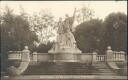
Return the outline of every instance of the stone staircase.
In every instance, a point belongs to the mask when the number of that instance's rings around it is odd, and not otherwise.
[[[33,66],[29,66],[25,73],[20,76],[12,77],[6,76],[2,77],[2,80],[127,80],[127,76],[118,75],[110,69],[109,69],[108,65],[104,62],[96,62],[98,63],[93,63],[93,65],[90,65],[90,66],[83,63],[43,63]]]
[[[26,75],[118,75],[115,73],[110,69],[109,68],[105,62],[98,62],[96,63],[95,63],[91,66],[87,65],[83,63],[42,63],[41,65],[35,66],[29,66],[25,73],[23,74]]]
[[[106,63],[104,62],[96,62],[98,63],[94,63],[93,65],[95,68],[96,71],[97,69],[97,73],[94,75],[113,75],[113,76],[118,74],[116,73],[110,69]]]

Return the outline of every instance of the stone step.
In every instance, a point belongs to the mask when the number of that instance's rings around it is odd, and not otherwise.
[[[112,75],[110,74],[116,75],[116,73],[115,73],[108,67],[106,63],[100,62],[98,63],[97,63],[93,65],[95,68],[96,69],[103,74],[105,73],[106,74]]]
[[[62,72],[58,73],[53,73],[49,72],[51,73],[40,73],[42,74],[38,73],[33,74],[35,75],[116,75],[113,73],[60,73]],[[26,75],[34,75],[32,74],[23,74]]]
[[[111,69],[107,68],[99,68],[99,70],[107,70],[111,71]]]
[[[99,68],[99,70],[110,70],[111,72],[111,69],[107,68]]]
[[[127,76],[120,76],[106,75],[23,75],[21,76],[13,77],[5,76],[4,76],[0,79],[5,80],[10,80],[11,77],[12,79],[13,80],[127,80]]]
[[[100,66],[95,65],[95,67],[103,68],[101,67],[106,68],[109,66],[105,65],[103,66],[99,64]]]
[[[89,74],[93,75],[91,74],[102,75],[106,75],[104,74],[109,75],[114,75],[114,73],[110,70],[106,64],[101,62],[102,63],[98,63],[95,65],[91,66],[87,66],[84,64],[58,64],[60,65],[53,64],[49,64],[37,66],[32,67],[34,66],[29,67],[28,70],[27,74],[46,74],[44,75],[49,74],[68,74],[66,75],[71,74]],[[103,66],[99,65],[101,64],[105,66]]]
[[[101,72],[112,73],[114,73],[112,71],[102,70],[99,71]]]

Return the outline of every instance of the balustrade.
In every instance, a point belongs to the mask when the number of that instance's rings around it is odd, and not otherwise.
[[[22,56],[22,51],[9,51],[8,59],[11,60],[21,60]]]
[[[109,48],[108,46],[108,49],[106,55],[99,55],[95,52],[94,51],[92,55],[93,59],[93,62],[98,61],[107,61],[105,60],[110,61],[127,61],[127,54],[123,51],[112,51],[110,46]],[[53,60],[52,57],[53,59],[52,55],[48,54],[43,53],[45,54],[40,54],[38,53],[37,55],[37,52],[35,52],[30,55],[31,61],[37,62],[38,61],[48,61],[46,60],[50,61],[48,60]],[[21,60],[23,56],[21,55],[25,52],[21,51],[9,51],[8,54],[9,52],[8,59],[11,60]],[[85,55],[80,55],[83,56]]]
[[[113,61],[125,61],[126,60],[125,57],[125,52],[121,51],[119,52],[113,51]]]
[[[97,61],[106,61],[106,55],[97,55],[96,60]]]

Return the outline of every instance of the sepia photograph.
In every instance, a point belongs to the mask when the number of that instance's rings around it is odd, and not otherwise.
[[[88,1],[0,1],[0,39],[0,43],[1,47],[0,48],[1,80],[127,80],[127,20],[127,1],[120,1],[116,0],[112,1],[93,1]]]

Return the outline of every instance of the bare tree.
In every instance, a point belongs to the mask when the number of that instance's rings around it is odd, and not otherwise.
[[[94,17],[94,13],[93,9],[88,8],[87,6],[83,5],[82,8],[78,9],[76,15],[76,20],[78,24],[82,23],[88,20],[92,19],[93,15]]]
[[[42,43],[45,44],[52,39],[53,39],[53,38],[55,35],[55,23],[57,22],[54,21],[54,17],[50,12],[50,11],[43,10],[42,12],[33,14],[32,17],[29,17],[29,21],[31,29],[31,31],[34,31],[38,37],[39,42],[37,43],[40,44]]]

